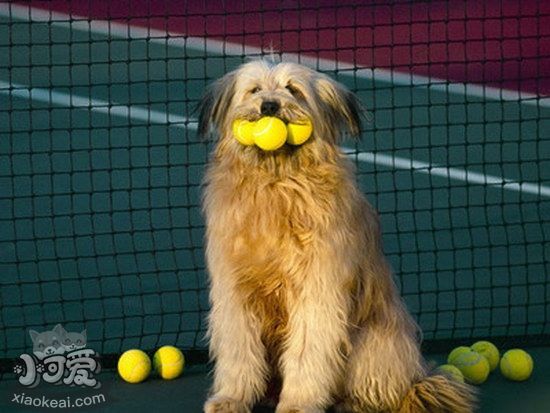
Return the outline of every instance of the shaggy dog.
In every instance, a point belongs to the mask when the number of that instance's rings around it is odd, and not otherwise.
[[[428,372],[420,353],[416,325],[407,312],[392,280],[392,272],[383,255],[378,217],[356,185],[351,162],[342,154],[337,145],[346,134],[360,135],[362,107],[354,94],[328,77],[298,64],[253,61],[226,75],[209,87],[199,107],[199,133],[218,137],[206,175],[203,205],[207,226],[206,255],[211,284],[211,311],[209,319],[210,352],[215,363],[213,388],[204,409],[206,413],[245,413],[268,392],[268,383],[279,383],[276,413],[320,413],[333,404],[342,412],[449,412],[464,413],[473,411],[474,398],[468,386]],[[273,152],[265,152],[254,146],[242,146],[232,135],[232,123],[237,119],[256,120],[265,115],[275,116],[287,123],[309,117],[313,124],[313,136],[299,147],[287,145]]]

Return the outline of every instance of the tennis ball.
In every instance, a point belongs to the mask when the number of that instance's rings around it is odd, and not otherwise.
[[[503,376],[510,380],[517,381],[523,381],[528,379],[531,375],[533,368],[533,361],[530,355],[522,349],[512,349],[504,353],[500,362],[500,369]]]
[[[471,346],[471,349],[483,356],[488,360],[490,366],[490,370],[493,371],[498,367],[500,359],[500,355],[499,351],[495,345],[488,341],[478,341]]]
[[[178,377],[183,371],[185,363],[184,355],[178,348],[171,346],[163,346],[156,351],[153,357],[153,363],[155,371],[164,379],[170,380]]]
[[[460,369],[453,365],[449,364],[445,364],[440,366],[435,370],[440,373],[445,375],[453,380],[464,383],[464,377]]]
[[[256,122],[252,130],[252,134],[256,145],[265,151],[273,151],[278,149],[283,146],[286,141],[287,135],[287,129],[285,123],[281,120],[275,117],[263,117]]]
[[[457,347],[450,352],[447,359],[447,363],[449,364],[453,364],[454,359],[459,355],[464,353],[468,353],[472,351],[471,347],[461,346]]]
[[[292,145],[300,145],[304,143],[308,140],[311,135],[313,130],[311,121],[309,119],[305,119],[298,123],[289,123],[287,126],[288,133],[287,142]]]
[[[119,359],[117,367],[119,375],[126,381],[130,383],[137,383],[141,382],[147,378],[151,370],[151,361],[148,355],[143,351],[136,349],[132,349],[123,353]]]
[[[232,129],[234,137],[242,144],[248,146],[254,145],[254,135],[253,137],[252,132],[255,122],[251,122],[247,120],[242,119],[238,119],[233,122],[233,127]]]
[[[481,384],[486,380],[490,372],[490,367],[489,363],[485,357],[472,350],[468,352],[464,352],[454,357],[452,364],[458,368],[468,382],[475,384]]]

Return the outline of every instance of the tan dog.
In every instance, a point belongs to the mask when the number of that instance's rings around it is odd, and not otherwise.
[[[472,411],[474,399],[470,387],[453,381],[441,375],[429,375],[420,354],[416,325],[407,312],[393,282],[390,268],[383,255],[377,215],[356,186],[351,164],[336,146],[344,134],[359,135],[362,107],[352,93],[328,77],[300,65],[290,63],[272,64],[260,60],[244,65],[215,82],[208,90],[200,106],[199,132],[203,135],[214,133],[219,138],[207,172],[204,206],[207,224],[207,260],[211,281],[211,311],[209,321],[210,351],[215,363],[214,382],[210,397],[205,406],[205,413],[246,413],[265,395],[270,381],[282,383],[276,413],[318,413],[336,402],[341,412],[449,412],[464,413]],[[234,119],[256,120],[264,115],[276,116],[287,122],[310,117],[314,130],[312,138],[300,147],[284,146],[275,152],[264,152],[254,146],[242,146],[231,133]]]

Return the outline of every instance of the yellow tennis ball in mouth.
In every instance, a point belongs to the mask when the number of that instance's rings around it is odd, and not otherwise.
[[[500,355],[499,351],[495,345],[488,341],[478,341],[471,346],[471,349],[483,356],[488,360],[490,366],[490,370],[493,371],[498,367],[500,359]]]
[[[171,346],[163,346],[156,351],[153,357],[153,363],[155,371],[164,379],[170,380],[180,376],[185,366],[185,359],[183,353],[178,348]]]
[[[273,151],[279,149],[285,144],[287,137],[287,128],[284,122],[278,118],[274,117],[263,117],[256,122],[252,130],[252,134],[254,138],[254,143],[264,151]]]
[[[533,360],[529,354],[523,350],[519,349],[512,349],[504,353],[500,362],[500,369],[503,376],[510,380],[517,381],[522,381],[526,380],[530,377],[533,370]]]
[[[472,350],[468,352],[464,352],[456,356],[451,364],[457,367],[461,372],[467,381],[474,384],[480,384],[485,382],[490,372],[490,368],[489,363],[485,357]]]
[[[146,379],[150,373],[151,369],[151,361],[148,355],[143,351],[136,349],[132,349],[123,353],[118,362],[117,367],[119,375],[127,382],[132,383],[139,383]]]
[[[238,119],[233,122],[232,132],[235,138],[242,144],[248,146],[254,145],[254,137],[252,133],[255,123],[244,119]]]
[[[300,145],[306,142],[310,137],[312,133],[313,129],[312,123],[309,119],[305,119],[296,123],[288,123],[287,127],[288,133],[287,142],[292,145]]]

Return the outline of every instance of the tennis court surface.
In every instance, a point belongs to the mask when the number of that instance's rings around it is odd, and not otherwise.
[[[209,305],[203,253],[204,225],[200,210],[201,180],[212,143],[198,140],[195,107],[206,85],[251,58],[266,57],[299,62],[329,74],[356,92],[371,114],[359,141],[344,142],[343,149],[356,163],[358,183],[381,214],[385,248],[407,306],[422,327],[427,358],[440,362],[453,347],[488,338],[503,349],[522,346],[535,357],[535,371],[529,382],[511,383],[494,373],[481,388],[481,412],[550,412],[550,177],[550,5],[543,1],[500,1],[366,2],[357,1],[247,2],[123,1],[119,2],[61,1],[0,2],[0,360],[0,411],[33,410],[12,402],[13,392],[56,397],[103,392],[106,402],[74,411],[199,411],[208,387],[205,323]],[[45,331],[60,323],[69,331],[87,331],[87,346],[102,355],[101,390],[41,384],[31,389],[18,384],[13,373],[15,359],[33,349],[29,330]],[[151,351],[166,343],[183,349],[190,365],[183,377],[170,383],[152,379],[140,385],[124,384],[112,371],[117,355],[131,347]]]

